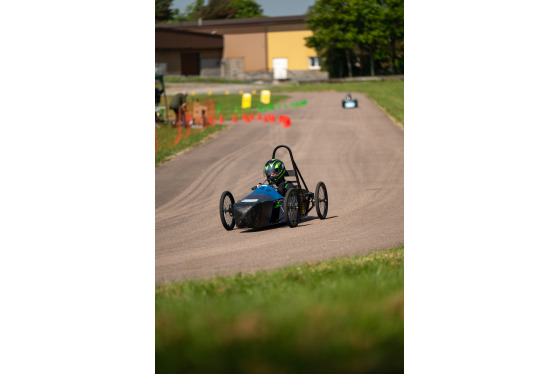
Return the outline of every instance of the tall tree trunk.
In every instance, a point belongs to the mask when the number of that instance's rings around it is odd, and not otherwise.
[[[390,51],[391,55],[390,56],[390,63],[389,70],[391,74],[395,74],[394,64],[395,58],[395,42],[391,36],[389,39]]]
[[[374,64],[373,54],[373,50],[374,49],[370,50],[370,56],[369,54],[370,60],[370,72],[371,76],[373,76],[375,75]]]
[[[351,62],[348,50],[346,50],[346,58],[348,70],[348,73],[349,77],[352,77],[352,69]]]

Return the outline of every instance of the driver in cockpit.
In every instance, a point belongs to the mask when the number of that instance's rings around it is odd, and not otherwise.
[[[278,193],[284,197],[288,189],[294,187],[293,182],[286,181],[285,177],[287,173],[284,163],[280,160],[276,159],[271,159],[265,163],[263,172],[267,179],[269,185],[273,187]]]

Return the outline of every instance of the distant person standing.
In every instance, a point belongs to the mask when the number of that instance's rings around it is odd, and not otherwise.
[[[179,119],[179,109],[182,105],[183,109],[185,108],[184,103],[185,105],[188,94],[187,96],[187,91],[183,91],[173,96],[169,105],[169,107],[175,114],[175,122],[174,126],[177,126],[177,123]],[[183,111],[182,109],[182,113],[184,116],[184,110]]]

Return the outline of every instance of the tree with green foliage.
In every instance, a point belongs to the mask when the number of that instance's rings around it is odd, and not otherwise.
[[[232,8],[236,9],[235,18],[250,18],[263,17],[263,10],[259,4],[252,0],[232,0],[230,4]]]
[[[390,57],[390,69],[392,73],[400,73],[404,72],[404,7],[403,0],[385,0],[386,7],[383,8],[383,20],[386,26],[388,42],[388,50]]]
[[[206,20],[226,19],[263,17],[263,10],[259,4],[252,0],[209,0],[208,5],[203,5],[205,0],[196,0],[196,3],[190,5],[185,9],[185,13],[182,17],[190,21],[194,21],[200,18]]]
[[[208,20],[219,19],[230,19],[234,18],[236,10],[230,6],[231,0],[209,0],[208,5],[201,7],[196,18],[200,18]]]
[[[319,0],[309,9],[307,22],[314,35],[307,38],[306,44],[309,48],[314,48],[323,59],[324,65],[330,76],[335,76],[374,75],[377,67],[384,73],[402,73],[404,69],[404,0]]]
[[[204,3],[205,0],[196,0],[196,2],[187,6],[185,10],[185,15],[186,21],[194,21],[196,20],[201,8],[203,7]]]
[[[309,9],[307,22],[314,35],[306,39],[306,45],[311,48],[314,48],[323,59],[329,70],[330,75],[338,75],[332,69],[342,61],[340,60],[345,60],[348,74],[352,77],[351,66],[349,59],[349,51],[353,46],[357,44],[355,30],[351,30],[354,23],[356,7],[349,4],[347,0],[319,0]]]
[[[155,0],[155,22],[163,22],[171,20],[173,16],[173,12],[171,9],[171,7],[173,0]]]

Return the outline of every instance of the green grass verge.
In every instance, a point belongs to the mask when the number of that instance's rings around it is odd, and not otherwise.
[[[404,247],[382,251],[376,251],[364,256],[345,257],[317,263],[309,263],[268,272],[250,273],[158,286],[155,293],[155,363],[157,373],[205,373],[209,372],[248,373],[363,373],[404,371]]]
[[[189,93],[188,100],[197,100],[201,102],[208,98],[213,98],[215,105],[218,119],[220,114],[222,114],[225,120],[231,120],[234,113],[239,118],[243,113],[244,111],[249,112],[256,112],[260,109],[265,109],[265,105],[260,103],[260,97],[259,93],[252,95],[251,108],[246,109],[241,109],[241,105],[242,95],[237,92],[228,95],[220,94],[208,96],[207,94],[199,94],[192,96]],[[282,102],[290,98],[289,96],[280,94],[271,93],[270,104],[277,106]]]
[[[156,166],[167,160],[172,156],[188,148],[194,147],[200,144],[210,136],[220,131],[227,129],[229,126],[221,125],[216,125],[213,127],[209,127],[203,130],[197,130],[193,129],[191,133],[187,139],[181,139],[179,143],[174,147],[172,147],[177,134],[177,129],[170,126],[163,126],[157,129],[157,135],[159,151],[155,154],[155,166]],[[183,138],[187,130],[186,128],[181,129]]]
[[[398,80],[388,80],[384,81],[356,82],[334,83],[316,83],[302,84],[298,86],[282,87],[274,88],[274,93],[279,92],[296,92],[319,91],[337,91],[346,93],[349,92],[362,92],[375,102],[390,116],[398,123],[404,125],[404,81]]]

